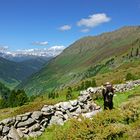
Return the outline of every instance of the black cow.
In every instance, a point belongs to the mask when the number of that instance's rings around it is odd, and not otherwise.
[[[112,83],[111,85],[108,81],[104,86],[103,91],[102,89],[102,93],[104,100],[104,109],[106,110],[107,109],[111,109],[109,110],[113,109],[113,101],[114,89],[112,85]]]

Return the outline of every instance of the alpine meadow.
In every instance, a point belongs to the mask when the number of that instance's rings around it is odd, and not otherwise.
[[[69,0],[71,1],[62,0],[0,0],[0,94],[0,140],[140,140],[140,46],[140,0],[109,0]]]

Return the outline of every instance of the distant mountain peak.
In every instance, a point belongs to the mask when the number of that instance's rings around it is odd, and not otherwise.
[[[63,46],[52,46],[54,47],[46,48],[40,48],[42,49],[38,48],[30,49],[25,49],[21,50],[11,51],[7,48],[3,47],[0,47],[0,56],[4,58],[6,58],[12,60],[15,58],[20,58],[25,57],[23,58],[27,57],[31,58],[32,57],[44,57],[48,58],[57,56],[58,55],[63,51],[65,47]]]

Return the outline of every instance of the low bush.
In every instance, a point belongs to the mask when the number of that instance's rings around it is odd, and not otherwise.
[[[122,105],[121,109],[116,109],[104,111],[98,114],[91,119],[86,119],[81,117],[81,121],[77,121],[77,119],[72,119],[67,122],[64,126],[51,126],[50,128],[46,129],[46,132],[37,140],[45,140],[45,138],[48,138],[48,140],[121,140],[119,139],[124,140],[131,138],[131,140],[140,137],[140,133],[138,131],[140,130],[137,123],[136,123],[140,118],[140,98],[134,98]],[[130,137],[131,130],[131,126],[134,133]]]

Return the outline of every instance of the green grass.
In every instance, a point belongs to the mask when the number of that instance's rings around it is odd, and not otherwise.
[[[139,131],[138,122],[140,122],[140,117],[138,118],[134,116],[136,115],[137,117],[137,113],[140,115],[139,108],[140,106],[140,86],[139,86],[130,91],[125,92],[121,93],[115,93],[118,95],[114,97],[114,103],[115,109],[111,111],[104,111],[98,115],[93,117],[94,122],[86,119],[86,120],[83,119],[82,123],[79,122],[75,120],[71,120],[64,124],[64,126],[55,126],[55,125],[48,128],[46,130],[43,134],[43,135],[37,138],[34,138],[34,140],[77,140],[85,140],[89,138],[90,139],[89,137],[93,137],[94,133],[96,134],[96,138],[99,138],[96,140],[104,140],[102,139],[108,140],[110,136],[110,140],[119,140],[119,139],[124,140],[128,139],[130,140],[134,140],[136,136],[137,135],[134,135],[130,136],[129,134],[131,131],[131,129],[137,132],[136,133]],[[102,106],[103,102],[101,99],[97,101],[96,102]],[[127,121],[128,117],[130,122],[127,125]],[[134,108],[135,109],[139,110],[138,112],[137,111],[133,112]],[[125,106],[125,109],[121,108],[123,107]],[[133,121],[133,115],[135,119]],[[139,137],[140,139],[140,135],[139,133]],[[115,138],[111,139],[111,137]],[[94,130],[94,128],[95,129],[95,133]],[[114,123],[111,122],[113,121]],[[95,126],[92,125],[94,124]]]
[[[116,108],[120,107],[122,103],[128,100],[129,98],[139,94],[140,96],[140,86],[136,87],[132,90],[127,91],[125,92],[119,93],[115,93],[115,95],[113,99],[114,107]],[[103,99],[101,98],[97,99],[99,100],[95,100],[96,103],[102,107],[103,107]]]

